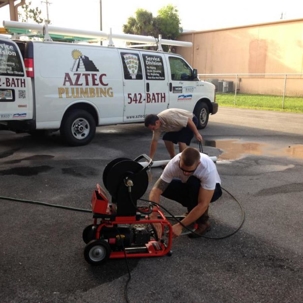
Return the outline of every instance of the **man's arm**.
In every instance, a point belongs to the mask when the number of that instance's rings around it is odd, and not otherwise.
[[[168,186],[170,184],[164,181],[160,178],[159,178],[154,185],[149,195],[149,200],[153,202],[159,203],[160,201],[160,197],[161,195],[165,190]]]
[[[200,188],[198,198],[198,203],[188,214],[188,215],[180,222],[186,226],[187,226],[194,222],[205,213],[209,205],[214,192],[214,190],[207,190],[201,187]]]
[[[187,125],[193,132],[195,136],[198,141],[202,142],[202,137],[193,121],[192,120],[191,118],[188,118],[188,122]]]
[[[159,204],[161,195],[165,190],[168,187],[169,183],[164,182],[160,177],[156,182],[150,193],[149,198],[149,200],[155,202]],[[162,236],[162,228],[161,223],[153,223],[154,226],[157,232],[159,240]],[[154,220],[157,219],[158,219],[158,213],[156,212],[152,212],[150,215],[150,219]]]
[[[185,218],[180,221],[182,224],[178,223],[172,226],[174,236],[178,236],[181,234],[183,226],[187,226],[191,224],[204,214],[208,207],[212,198],[214,191],[215,190],[207,190],[201,187],[200,188],[198,198],[198,203],[188,214]]]
[[[160,202],[160,197],[161,195],[165,190],[169,184],[168,182],[163,181],[160,177],[156,182],[154,186],[150,192],[149,197],[149,201],[155,202],[159,204]],[[151,213],[150,217],[151,219],[156,218],[157,218],[157,214],[155,213]]]
[[[149,156],[152,160],[154,156],[157,149],[158,142],[157,140],[153,140],[151,141],[150,150]]]

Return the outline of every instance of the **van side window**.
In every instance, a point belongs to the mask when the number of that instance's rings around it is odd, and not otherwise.
[[[121,52],[121,57],[123,66],[124,74],[124,79],[135,80],[141,80],[143,79],[141,62],[140,61],[139,55],[135,53],[131,53]]]
[[[3,76],[20,76],[20,77],[24,76],[24,72],[22,62],[18,51],[15,45],[11,43],[8,41],[1,41],[0,44],[0,75]]]
[[[184,81],[193,80],[192,71],[191,67],[182,59],[177,57],[169,57],[169,61],[171,73],[171,79],[173,80],[177,80]]]
[[[163,61],[161,56],[150,54],[149,55],[145,54],[144,53],[143,58],[146,74],[146,79],[149,80],[165,80],[165,76],[164,67]]]

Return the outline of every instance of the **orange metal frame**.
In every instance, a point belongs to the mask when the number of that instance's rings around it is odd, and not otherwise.
[[[98,240],[102,234],[102,228],[106,227],[116,229],[116,224],[138,224],[142,225],[146,224],[159,223],[162,227],[162,232],[161,239],[164,235],[165,230],[165,237],[166,241],[162,240],[156,241],[157,240],[152,240],[145,244],[147,251],[138,253],[128,253],[126,248],[122,251],[111,251],[109,258],[111,259],[122,258],[129,257],[127,258],[150,257],[160,257],[169,254],[172,246],[172,226],[158,207],[154,206],[152,212],[157,214],[157,219],[150,219],[146,216],[138,219],[138,216],[115,216],[113,209],[109,207],[109,202],[106,194],[98,183],[97,188],[94,192],[92,198],[92,208],[94,220],[94,225],[98,226],[95,235]],[[147,211],[147,208],[139,207],[138,211],[143,213]],[[100,221],[98,224],[98,218]]]

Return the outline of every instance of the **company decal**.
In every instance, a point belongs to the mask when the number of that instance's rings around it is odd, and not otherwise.
[[[166,94],[164,93],[146,93],[146,103],[165,103],[166,101]],[[128,93],[127,98],[128,96],[128,104],[142,104],[144,100],[143,97],[142,93]]]
[[[178,94],[182,93],[182,88],[183,90],[182,86],[177,86],[179,87],[173,87],[173,93],[180,93]]]
[[[26,87],[26,82],[24,78],[17,78],[9,77],[11,78],[3,77],[5,78],[0,78],[0,87],[17,87],[21,88],[22,87]]]
[[[58,92],[59,98],[92,98],[109,97],[113,97],[114,95],[112,87],[110,87],[107,81],[107,75],[104,73],[100,73],[92,60],[88,57],[84,55],[78,50],[73,50],[72,55],[74,62],[72,67],[71,72],[65,73],[62,85],[61,87],[58,87]]]
[[[11,114],[0,114],[0,118],[3,119],[7,119],[11,118]]]
[[[24,72],[19,57],[19,53],[16,51],[15,46],[8,41],[4,41],[0,43],[0,73],[5,75],[9,75],[24,76]]]
[[[143,55],[144,62],[145,66],[146,74],[146,79],[149,80],[165,80],[164,71],[164,66],[163,61],[161,56],[155,55]]]
[[[189,93],[192,92],[190,93],[194,92],[195,88],[194,86],[186,86],[188,87],[184,87],[184,89],[186,93]]]
[[[27,114],[25,113],[15,113],[14,115],[13,113],[13,118],[23,118],[27,116]]]
[[[184,95],[179,95],[178,97],[178,101],[184,101],[191,100],[192,99],[192,95],[190,94],[185,95],[187,94],[182,94]]]
[[[134,54],[123,54],[124,61],[126,65],[128,71],[132,79],[136,79],[138,73],[139,61],[138,57]]]

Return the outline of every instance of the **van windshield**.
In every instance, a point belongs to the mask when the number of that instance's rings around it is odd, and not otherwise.
[[[3,76],[24,76],[24,71],[19,51],[17,49],[16,45],[12,43],[9,41],[0,40],[0,75]]]

